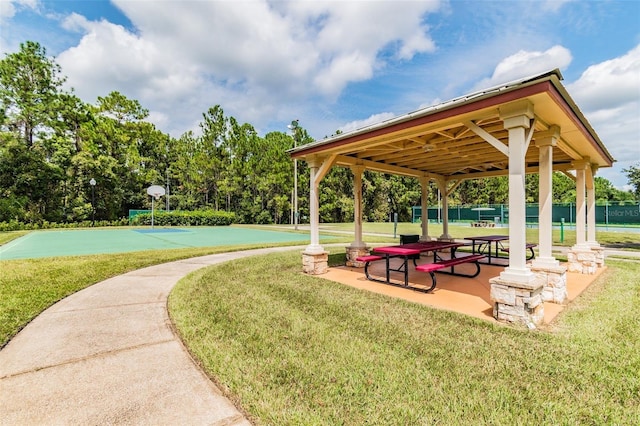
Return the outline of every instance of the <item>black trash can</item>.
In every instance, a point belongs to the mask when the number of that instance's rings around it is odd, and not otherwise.
[[[400,244],[404,244],[411,243],[419,242],[419,235],[415,234],[402,234],[404,235],[400,235]]]
[[[400,244],[414,243],[419,242],[419,240],[420,236],[416,234],[403,234],[405,235],[400,235]],[[417,255],[410,256],[411,259],[419,259],[421,254],[417,254]]]

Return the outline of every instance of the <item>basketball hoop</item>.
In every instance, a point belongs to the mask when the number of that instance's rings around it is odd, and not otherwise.
[[[165,195],[165,188],[161,186],[157,185],[153,185],[148,188],[147,189],[147,194],[154,197],[157,201],[160,197]]]
[[[153,197],[152,200],[152,206],[151,225],[152,230],[154,226],[154,199],[157,200],[161,197],[165,195],[165,188],[161,186],[157,185],[153,185],[147,188],[147,194]]]

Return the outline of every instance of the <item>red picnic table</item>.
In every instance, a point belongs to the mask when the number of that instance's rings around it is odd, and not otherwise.
[[[435,287],[436,281],[433,272],[445,268],[451,268],[451,272],[439,271],[445,273],[468,277],[474,277],[478,275],[480,270],[477,261],[485,256],[481,255],[475,255],[458,258],[455,257],[455,250],[459,247],[467,245],[466,243],[452,242],[433,241],[429,242],[421,242],[390,246],[376,247],[371,255],[358,257],[357,260],[365,262],[365,275],[369,280],[381,282],[386,284],[397,285],[390,280],[390,271],[400,272],[404,272],[404,287],[409,287],[409,278],[408,267],[409,259],[412,258],[417,270],[430,273],[432,280],[432,286],[425,291],[430,291]],[[374,261],[385,259],[385,280],[376,278],[370,275],[368,269],[370,263]],[[478,266],[475,275],[456,273],[453,267],[457,264],[473,262]],[[433,263],[417,266],[416,259],[423,252],[434,252]],[[451,259],[442,259],[437,252],[447,249],[451,249]],[[403,260],[400,266],[395,268],[390,265],[390,258],[399,257]]]

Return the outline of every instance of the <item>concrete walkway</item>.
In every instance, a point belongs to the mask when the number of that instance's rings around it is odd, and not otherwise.
[[[304,247],[279,247],[205,256],[148,267],[103,281],[66,298],[39,315],[0,351],[0,425],[72,424],[95,425],[100,424],[173,425],[177,424],[246,425],[251,424],[203,373],[196,365],[173,331],[167,312],[167,297],[174,285],[187,274],[200,268],[238,258],[271,252],[299,249]]]

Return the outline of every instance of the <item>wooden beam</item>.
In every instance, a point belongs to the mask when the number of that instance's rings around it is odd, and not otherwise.
[[[460,179],[456,178],[456,180],[447,180],[445,184],[445,186],[448,185],[449,182],[454,182],[452,186],[451,187],[446,189],[446,196],[448,197],[463,181],[463,179]]]
[[[479,126],[478,127],[473,121],[469,120],[464,122],[465,126],[466,126],[475,133],[493,146],[499,151],[508,157],[509,155],[509,151],[508,146],[499,140]]]
[[[420,170],[401,167],[360,159],[348,156],[339,156],[335,159],[337,164],[343,166],[349,166],[359,164],[365,166],[366,169],[386,173],[414,177],[426,177],[430,179],[435,179],[443,176],[433,173],[427,172]]]
[[[338,154],[333,154],[323,160],[322,164],[316,173],[315,178],[315,184],[318,185],[324,176],[328,173],[335,162]]]

